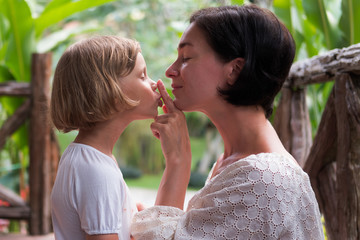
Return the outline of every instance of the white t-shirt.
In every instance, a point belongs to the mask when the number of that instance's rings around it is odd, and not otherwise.
[[[85,239],[86,233],[90,235],[99,234],[110,234],[117,233],[120,240],[126,240],[130,239],[130,222],[133,215],[137,212],[136,205],[131,199],[128,188],[124,180],[121,172],[116,162],[110,157],[90,146],[76,143],[71,143],[63,154],[60,161],[56,178],[51,195],[52,215],[52,221],[56,240],[80,240]]]

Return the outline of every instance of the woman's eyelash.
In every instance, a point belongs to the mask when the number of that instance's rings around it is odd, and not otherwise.
[[[192,58],[187,58],[183,57],[182,60],[184,62],[185,62],[191,59]]]

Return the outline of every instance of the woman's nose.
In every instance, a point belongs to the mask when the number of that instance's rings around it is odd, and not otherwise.
[[[171,78],[177,77],[179,74],[179,73],[176,69],[173,63],[171,66],[169,66],[165,73],[166,77]]]

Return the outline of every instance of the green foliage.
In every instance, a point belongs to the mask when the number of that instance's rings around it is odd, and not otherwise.
[[[48,4],[42,13],[35,21],[35,29],[36,37],[40,37],[45,29],[52,25],[57,23],[74,14],[75,13],[110,2],[115,0],[81,0],[77,1],[65,0],[54,0]]]
[[[142,172],[138,169],[134,167],[130,167],[126,166],[127,167],[121,167],[120,169],[122,173],[124,179],[137,179],[141,177],[142,176]]]
[[[308,20],[315,26],[317,30],[321,32],[324,37],[324,41],[323,43],[327,49],[332,49],[336,47],[340,41],[340,29],[336,27],[337,23],[330,24],[329,17],[327,12],[325,8],[324,1],[322,0],[312,1],[314,0],[302,0],[303,7]]]
[[[273,5],[273,9],[277,16],[281,19],[291,32],[296,43],[296,57],[295,61],[311,57],[335,48],[342,48],[360,42],[360,29],[356,23],[360,21],[360,1],[356,0],[286,0],[274,0]],[[307,101],[309,109],[311,122],[314,135],[321,118],[322,113],[334,83],[329,83],[312,85],[307,87]]]
[[[201,174],[202,173],[196,171],[192,171],[191,174],[188,187],[189,186],[191,188],[199,189],[203,187],[205,184],[207,177],[207,175]]]
[[[342,0],[341,5],[342,13],[340,21],[340,27],[344,33],[344,36],[346,40],[347,45],[350,45],[355,44],[360,42],[360,29],[358,24],[360,21],[360,1],[358,0]]]
[[[160,173],[155,175],[153,174],[146,174],[141,177],[142,178],[134,179],[129,179],[131,178],[125,179],[126,184],[131,188],[132,187],[138,187],[157,190],[159,186],[161,180],[162,174]]]

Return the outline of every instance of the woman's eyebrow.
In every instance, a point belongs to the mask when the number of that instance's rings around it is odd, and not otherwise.
[[[193,46],[193,44],[189,42],[182,42],[184,43],[180,43],[178,47],[178,51],[179,50],[185,47],[186,46]]]

